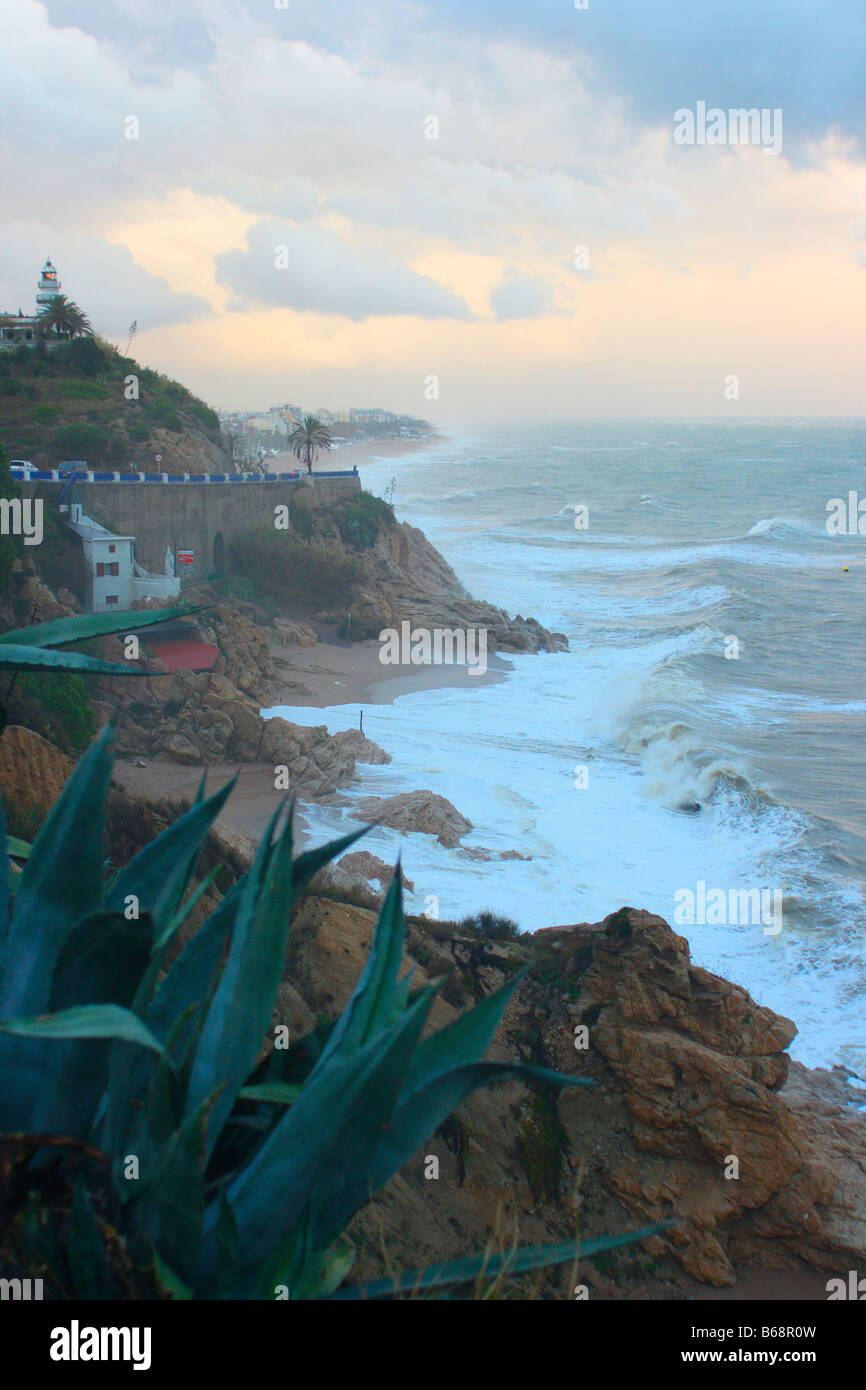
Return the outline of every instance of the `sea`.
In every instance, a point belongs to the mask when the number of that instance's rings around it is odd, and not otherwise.
[[[422,450],[372,461],[362,471],[362,484],[377,495],[392,494],[397,517],[419,527],[450,562],[470,593],[567,635],[568,652],[507,657],[508,676],[499,683],[422,691],[364,708],[364,731],[393,755],[391,765],[357,767],[361,780],[348,799],[428,788],[448,798],[475,826],[462,844],[490,851],[490,860],[472,858],[427,836],[376,829],[363,844],[392,863],[399,852],[413,888],[407,908],[448,919],[488,909],[514,919],[522,929],[598,920],[626,904],[659,913],[689,940],[694,961],[745,987],[757,1001],[797,1022],[792,1054],[808,1066],[842,1064],[866,1079],[866,535],[858,534],[858,486],[866,508],[866,421],[768,420],[744,422],[655,421],[501,423],[453,431]],[[334,731],[359,725],[360,708],[339,704],[328,710],[282,708],[271,712]],[[315,836],[331,836],[355,825],[348,807],[311,807],[306,814]],[[754,889],[782,908],[778,917],[755,911]],[[830,534],[828,522],[842,507],[848,515],[843,534]]]

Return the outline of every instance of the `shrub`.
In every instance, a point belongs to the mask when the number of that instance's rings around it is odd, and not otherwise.
[[[129,438],[134,442],[139,443],[146,442],[150,435],[150,429],[145,421],[133,415],[127,417],[124,421],[124,427]]]
[[[317,509],[315,497],[311,490],[306,489],[293,492],[289,505],[289,518],[292,529],[296,534],[305,539],[312,538],[314,531],[314,515]]]
[[[29,420],[38,424],[53,424],[58,417],[59,413],[58,407],[52,404],[46,402],[42,402],[35,405],[29,410],[28,415]]]
[[[63,360],[86,376],[94,376],[108,370],[110,358],[106,346],[92,337],[77,338],[60,350]]]
[[[102,456],[108,443],[108,431],[102,426],[83,423],[71,423],[56,429],[50,446],[52,451],[58,458],[69,457],[81,458],[91,462],[98,461]]]
[[[332,508],[336,524],[343,543],[354,550],[366,550],[372,547],[383,528],[393,526],[395,522],[393,508],[383,500],[364,491],[336,502]]]
[[[229,546],[229,557],[233,571],[252,580],[258,589],[280,593],[316,606],[338,603],[347,606],[352,593],[363,574],[363,568],[355,557],[346,555],[334,542],[301,540],[285,533],[259,528],[235,539]]]
[[[30,673],[22,674],[18,683],[18,691],[36,700],[45,718],[44,734],[65,749],[80,751],[90,742],[97,728],[96,716],[87,686],[82,676],[75,673]]]
[[[105,398],[108,394],[108,388],[94,381],[74,378],[67,378],[57,382],[55,386],[56,394],[66,398],[75,399],[92,400]]]
[[[496,913],[490,910],[486,909],[473,915],[465,916],[458,924],[458,929],[482,936],[488,939],[506,941],[520,939],[521,933],[518,925],[514,920]]]

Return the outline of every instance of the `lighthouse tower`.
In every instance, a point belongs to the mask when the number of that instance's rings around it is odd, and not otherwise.
[[[50,259],[47,259],[42,269],[38,285],[36,300],[39,311],[43,310],[52,297],[60,292],[61,284],[57,271]]]

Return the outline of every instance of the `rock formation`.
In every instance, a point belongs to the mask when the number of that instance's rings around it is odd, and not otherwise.
[[[518,1056],[590,1078],[596,1084],[553,1092],[508,1083],[470,1097],[357,1221],[361,1275],[377,1271],[377,1252],[384,1239],[395,1267],[416,1267],[486,1245],[501,1208],[507,1245],[517,1224],[521,1241],[565,1239],[574,1234],[575,1212],[584,1238],[673,1218],[671,1230],[616,1257],[604,1272],[585,1262],[579,1272],[595,1297],[686,1297],[702,1286],[734,1285],[741,1268],[844,1273],[866,1260],[866,1118],[849,1105],[845,1078],[792,1065],[785,1050],[795,1032],[793,1023],[754,1003],[746,991],[691,963],[687,942],[656,915],[624,908],[598,924],[547,929],[513,943],[486,940],[445,924],[412,919],[404,965],[416,967],[415,983],[450,971],[450,983],[435,1004],[433,1023],[440,1026],[512,976],[516,966],[531,963],[530,975],[519,985],[488,1057]],[[374,923],[371,912],[322,898],[308,898],[294,924],[283,1000],[297,1022],[342,1009],[364,965]],[[432,1183],[424,1178],[424,1155],[440,1159],[440,1179]],[[567,1272],[545,1281],[555,1296],[569,1296]]]
[[[453,848],[458,845],[461,837],[473,829],[473,825],[444,797],[426,790],[417,790],[410,793],[399,794],[386,798],[371,796],[360,799],[355,806],[355,812],[361,819],[373,821],[403,831],[417,831],[435,836],[442,845]]]
[[[470,596],[451,567],[420,530],[406,523],[400,523],[393,527],[383,529],[367,559],[368,579],[354,608],[366,619],[376,618],[383,629],[407,620],[415,627],[473,627],[487,629],[488,650],[508,653],[567,650],[568,642],[563,634],[548,632],[535,618],[510,617],[504,610]]]

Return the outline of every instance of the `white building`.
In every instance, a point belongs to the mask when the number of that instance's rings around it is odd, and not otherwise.
[[[141,568],[134,559],[134,537],[114,534],[83,513],[80,504],[72,503],[67,525],[82,541],[84,565],[84,606],[87,611],[98,612],[131,609],[135,601],[147,598],[172,598],[180,594],[180,579],[172,573],[154,576]],[[173,558],[167,569],[173,570]]]

